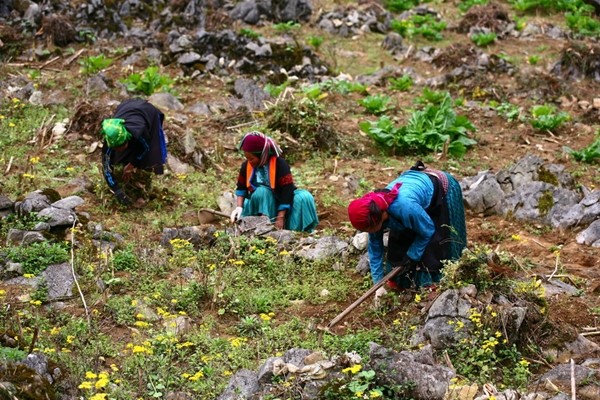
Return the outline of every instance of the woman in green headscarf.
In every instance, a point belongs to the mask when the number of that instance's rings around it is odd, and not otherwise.
[[[147,101],[139,99],[130,99],[121,103],[117,108],[113,117],[102,121],[101,133],[104,139],[103,156],[103,174],[107,183],[119,202],[125,205],[133,204],[125,189],[133,185],[122,185],[129,183],[134,173],[138,170],[163,174],[167,155],[166,142],[162,126],[164,119],[164,114]],[[120,178],[121,183],[115,178],[115,165],[124,166]]]

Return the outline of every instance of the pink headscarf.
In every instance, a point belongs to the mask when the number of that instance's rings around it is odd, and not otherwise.
[[[247,133],[241,141],[239,146],[242,151],[258,154],[260,159],[259,166],[265,165],[272,153],[279,157],[282,153],[281,149],[272,138],[266,136],[262,133],[255,131],[251,132]]]
[[[373,201],[381,211],[386,211],[391,203],[396,199],[401,183],[397,183],[389,192],[372,192],[368,193],[362,197],[351,202],[348,207],[348,213],[351,224],[358,230],[365,231],[369,229],[375,222],[370,214],[370,205]]]

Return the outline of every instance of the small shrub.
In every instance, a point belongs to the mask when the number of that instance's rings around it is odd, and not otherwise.
[[[479,5],[484,5],[488,4],[489,0],[461,0],[461,1],[458,5],[459,10],[463,11],[461,12],[465,12],[467,11],[474,6]]]
[[[439,41],[443,39],[441,33],[447,26],[446,22],[442,21],[438,21],[431,14],[421,15],[415,14],[404,20],[392,20],[391,25],[391,29],[398,33],[405,38],[411,38],[419,35],[429,40],[435,41]]]
[[[86,75],[92,75],[106,68],[112,64],[113,59],[107,57],[102,54],[96,56],[91,56],[87,57],[80,61],[81,68],[80,72]]]
[[[247,28],[242,28],[240,31],[240,35],[254,40],[260,38],[261,36],[261,34],[251,29]]]
[[[11,247],[7,249],[6,254],[11,261],[22,264],[24,274],[28,274],[37,275],[42,272],[50,265],[66,262],[69,258],[69,253],[61,244],[44,242],[34,243],[27,246],[19,247]]]
[[[134,252],[132,246],[128,246],[127,248],[122,250],[118,250],[114,253],[113,262],[113,266],[115,271],[134,271],[139,267],[140,261],[136,254]]]
[[[393,12],[401,12],[409,10],[416,6],[420,4],[420,0],[384,0],[384,7],[389,10]]]
[[[482,33],[477,33],[473,34],[470,38],[477,46],[481,47],[486,46],[494,42],[497,38],[497,37],[496,33],[492,32],[480,32]]]
[[[533,128],[542,131],[553,131],[570,119],[570,115],[566,112],[557,112],[556,107],[550,104],[546,104],[542,105],[535,105],[530,110],[531,117],[530,122]]]
[[[588,146],[578,151],[565,147],[565,150],[575,158],[575,160],[580,161],[586,163],[592,163],[600,161],[600,131],[596,131],[596,138],[594,142]]]
[[[537,65],[539,63],[540,57],[536,55],[531,55],[533,56],[528,57],[528,63],[531,65]]]
[[[364,107],[368,113],[375,115],[379,115],[384,113],[390,109],[391,97],[384,95],[378,94],[376,95],[370,95],[365,98],[358,101],[358,103]]]
[[[307,43],[317,51],[318,51],[324,41],[324,38],[321,36],[309,36],[307,40]]]
[[[16,362],[23,361],[27,356],[26,352],[16,348],[4,347],[0,347],[0,361],[9,361]]]
[[[289,34],[300,29],[301,27],[302,26],[298,23],[293,21],[286,21],[288,22],[284,22],[278,23],[273,25],[273,28],[278,32],[284,34]]]
[[[403,75],[402,77],[398,78],[391,78],[389,79],[391,86],[392,89],[400,91],[407,91],[411,89],[413,85],[413,80],[411,76],[409,75]]]
[[[159,67],[149,67],[141,73],[135,73],[130,75],[125,79],[123,81],[126,85],[128,91],[133,92],[140,92],[146,95],[150,95],[159,90],[164,91],[170,91],[173,83],[172,79],[167,76],[159,74]]]

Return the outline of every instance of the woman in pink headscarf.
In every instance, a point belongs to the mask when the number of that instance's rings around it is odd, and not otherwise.
[[[296,188],[289,166],[285,160],[281,157],[282,151],[273,139],[259,132],[251,132],[246,134],[240,143],[239,147],[244,153],[246,159],[242,164],[238,176],[236,191],[237,206],[231,215],[232,223],[241,217],[263,215],[269,216],[275,225],[277,229],[285,229],[310,232],[317,226],[318,220],[314,198],[308,191]]]
[[[466,235],[465,218],[460,185],[451,175],[445,172],[426,168],[421,162],[417,162],[410,170],[405,172],[389,184],[385,190],[372,192],[351,202],[348,208],[349,219],[356,229],[369,233],[369,245],[368,250],[372,281],[377,284],[392,267],[402,267],[400,274],[387,284],[392,288],[425,287],[433,285],[441,279],[440,271],[443,266],[442,260],[459,258],[462,250],[466,245]],[[383,236],[385,229],[389,229],[386,269],[383,264],[384,252]]]

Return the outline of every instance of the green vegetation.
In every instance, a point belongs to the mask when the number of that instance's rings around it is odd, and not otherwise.
[[[13,247],[9,247],[4,251],[7,258],[16,263],[20,263],[23,269],[23,274],[37,275],[44,271],[50,265],[66,262],[69,257],[68,252],[62,244],[43,242],[38,243],[33,243],[27,246]]]
[[[572,155],[576,160],[586,163],[594,163],[600,161],[600,131],[596,131],[596,138],[593,143],[585,147],[580,150],[574,150],[567,147],[565,149],[568,153]]]
[[[375,115],[379,115],[385,113],[393,108],[392,99],[386,95],[379,94],[375,95],[371,95],[359,100],[358,103],[366,109],[367,113]]]
[[[113,59],[107,57],[102,54],[95,56],[91,56],[87,57],[80,61],[81,68],[80,72],[86,75],[92,75],[103,70],[111,65],[113,61]]]
[[[385,8],[393,12],[401,12],[409,10],[420,4],[422,2],[419,0],[384,0],[383,4],[384,4]]]
[[[390,78],[389,81],[392,89],[400,91],[407,91],[411,89],[413,85],[413,80],[411,76],[409,75],[403,75],[402,77],[398,78]]]
[[[173,80],[167,76],[159,73],[159,68],[155,66],[146,68],[142,73],[133,73],[123,80],[127,87],[127,90],[134,93],[138,92],[146,95],[150,95],[157,91],[163,91],[170,92],[172,88]]]
[[[255,40],[261,37],[262,35],[259,33],[249,28],[241,28],[239,34],[240,32],[240,35],[248,38],[251,39]]]
[[[570,115],[566,112],[557,112],[556,106],[549,104],[542,105],[534,105],[530,110],[530,122],[532,127],[541,131],[548,131],[552,132],[562,125],[565,122],[570,120]]]
[[[484,32],[480,33],[476,33],[471,36],[471,40],[478,46],[483,47],[495,42],[497,38],[497,37],[496,33],[492,32],[482,33]]]
[[[409,18],[402,20],[392,20],[391,25],[391,29],[398,33],[405,38],[412,38],[416,36],[421,36],[429,40],[435,41],[439,41],[443,39],[441,33],[447,26],[446,22],[442,21],[437,21],[435,17],[430,14],[421,15],[413,14]]]
[[[321,36],[309,36],[307,40],[307,43],[317,51],[318,51],[324,41],[324,38]]]
[[[458,5],[458,9],[462,11],[462,12],[466,12],[471,8],[474,6],[481,5],[487,5],[489,1],[490,0],[461,0],[461,1]]]
[[[424,153],[442,151],[447,146],[448,154],[454,157],[462,157],[470,146],[476,144],[475,140],[468,137],[467,132],[476,130],[468,118],[457,114],[453,107],[453,100],[446,93],[440,103],[428,104],[422,109],[413,112],[406,125],[397,128],[389,117],[383,116],[377,122],[364,121],[359,124],[360,128],[385,149],[402,153],[413,151]],[[431,100],[440,101],[432,96],[432,92],[424,92]]]
[[[497,114],[505,119],[510,122],[515,121],[519,119],[521,115],[521,110],[517,105],[507,102],[499,103],[495,101],[490,101],[489,106],[495,110]]]

